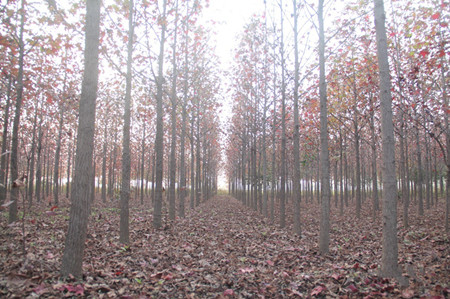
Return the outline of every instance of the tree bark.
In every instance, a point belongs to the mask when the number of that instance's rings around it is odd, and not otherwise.
[[[299,133],[300,124],[299,123],[299,110],[298,103],[299,97],[298,93],[299,85],[299,74],[298,39],[298,22],[297,1],[293,0],[294,22],[294,83],[294,122],[293,145],[294,163],[293,172],[293,191],[294,213],[294,233],[300,236],[301,235],[300,208],[301,197],[300,190],[300,156]]]
[[[119,240],[121,244],[129,244],[129,211],[130,189],[131,160],[130,153],[130,137],[131,115],[131,100],[132,78],[132,58],[133,44],[134,28],[133,21],[134,7],[133,0],[129,0],[129,26],[127,50],[127,64],[126,83],[124,113],[123,140],[122,159],[122,177],[120,197],[120,227]]]
[[[53,180],[53,199],[55,206],[58,206],[59,202],[59,167],[60,161],[61,143],[63,127],[64,117],[64,102],[61,102],[60,105],[59,110],[60,108],[58,135],[55,153],[54,169]],[[63,98],[65,93],[64,91],[63,96]],[[64,98],[60,100],[65,100]]]
[[[8,83],[6,99],[6,103],[4,113],[3,131],[2,138],[2,144],[0,156],[0,182],[3,186],[0,189],[0,205],[4,203],[7,193],[7,164],[9,155],[8,154],[8,136],[9,116],[11,101],[12,77],[10,74],[8,77]]]
[[[323,12],[324,0],[319,0],[318,14],[319,24],[319,55],[320,75],[319,79],[320,107],[320,141],[321,185],[321,217],[320,228],[319,249],[322,255],[329,253],[330,231],[330,176],[329,163],[328,140],[327,101],[327,88],[325,74],[325,48],[324,27]]]
[[[163,189],[163,177],[164,143],[164,126],[163,113],[164,115],[163,106],[163,74],[164,52],[166,29],[166,14],[167,0],[163,0],[163,5],[162,25],[160,43],[160,51],[158,61],[157,93],[156,98],[157,103],[156,112],[156,136],[155,140],[156,162],[156,167],[155,171],[156,179],[155,197],[153,219],[153,224],[154,228],[160,228],[162,225],[162,211]]]
[[[79,112],[79,125],[78,129],[74,180],[71,195],[72,204],[70,210],[70,217],[69,224],[62,261],[61,272],[62,276],[66,277],[70,274],[77,278],[81,278],[82,274],[82,262],[84,251],[90,207],[89,195],[90,175],[86,175],[92,173],[92,165],[94,138],[95,120],[95,108],[98,84],[98,70],[99,36],[100,12],[101,0],[87,0],[85,34],[86,32],[84,70]]]
[[[281,88],[282,106],[281,125],[282,129],[281,136],[281,164],[280,175],[281,183],[279,195],[280,201],[280,227],[284,228],[286,224],[285,214],[286,194],[286,97],[285,74],[285,63],[284,42],[283,21],[283,17],[284,13],[283,8],[283,4],[282,0],[280,2],[281,36],[280,54],[281,56]]]
[[[175,220],[176,211],[175,202],[176,194],[175,190],[176,182],[176,154],[177,132],[177,101],[178,103],[176,86],[177,82],[177,74],[176,53],[178,26],[178,2],[177,0],[175,11],[175,26],[173,47],[172,58],[172,75],[171,100],[172,109],[171,114],[171,145],[170,152],[169,175],[169,188],[168,192],[169,206],[169,220]]]
[[[11,171],[11,182],[15,182],[19,177],[18,161],[19,147],[18,149],[19,138],[20,120],[23,98],[23,90],[24,86],[23,82],[24,54],[25,51],[24,46],[24,35],[25,13],[25,0],[21,0],[20,19],[19,45],[19,60],[16,91],[16,97],[15,114],[13,124],[10,167]],[[11,188],[11,195],[10,199],[12,203],[9,207],[9,217],[8,222],[11,223],[17,220],[19,193],[19,188]]]
[[[381,119],[383,169],[383,229],[382,248],[381,275],[387,277],[399,277],[400,273],[398,265],[397,217],[397,193],[395,159],[395,144],[393,123],[392,116],[392,105],[391,86],[388,57],[384,7],[383,0],[374,0],[374,12],[376,32],[378,64],[379,63]]]

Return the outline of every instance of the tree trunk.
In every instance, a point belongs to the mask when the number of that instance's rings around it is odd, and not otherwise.
[[[131,115],[131,111],[132,67],[132,58],[133,44],[134,28],[133,21],[134,7],[133,0],[129,0],[129,26],[127,50],[127,62],[126,85],[124,109],[123,143],[122,156],[122,177],[120,197],[120,236],[119,241],[123,244],[129,244],[129,211],[130,189],[131,160],[130,153],[130,137]]]
[[[421,151],[420,141],[419,134],[419,129],[416,125],[416,136],[417,156],[417,168],[418,166],[417,173],[417,181],[418,209],[419,215],[422,216],[424,215],[423,196],[423,179]]]
[[[319,0],[318,14],[319,24],[319,55],[320,75],[319,79],[320,107],[320,145],[321,143],[320,151],[321,173],[321,211],[320,234],[319,249],[322,255],[329,253],[330,231],[330,185],[328,139],[327,104],[327,88],[325,74],[325,48],[324,27],[323,12],[324,0]]]
[[[16,91],[16,99],[15,114],[13,124],[10,168],[11,166],[11,181],[14,182],[19,178],[18,159],[19,149],[18,147],[19,139],[20,119],[23,99],[23,87],[24,50],[25,52],[23,35],[24,37],[25,11],[25,0],[21,0],[20,18],[19,47],[19,60]],[[12,203],[9,207],[9,217],[8,222],[11,223],[17,220],[19,193],[19,188],[11,188],[11,195],[10,199]]]
[[[63,129],[64,115],[64,102],[61,102],[60,105],[59,110],[60,108],[58,135],[55,154],[54,168],[53,179],[53,199],[55,206],[58,206],[59,202],[59,166],[60,162],[61,142]],[[62,95],[64,96],[65,91]]]
[[[142,137],[141,154],[141,158],[140,177],[141,179],[140,184],[141,184],[140,201],[141,205],[145,204],[144,203],[144,191],[145,167],[145,147],[146,131],[146,127],[144,123],[143,126],[143,133]]]
[[[102,182],[101,197],[104,204],[106,201],[106,194],[107,188],[106,177],[106,173],[107,165],[106,167],[107,145],[107,125],[105,121],[104,132],[103,148],[102,161]],[[69,159],[69,164],[70,162],[70,158]],[[70,152],[69,155],[70,156]]]
[[[42,128],[43,118],[41,115],[38,132],[37,154],[36,168],[36,179],[35,194],[37,202],[40,202],[41,198],[41,193],[42,181],[41,183],[42,177],[42,165],[41,161],[42,153],[42,140],[43,136]]]
[[[280,53],[281,57],[281,91],[282,103],[281,125],[282,129],[281,136],[281,166],[280,173],[281,183],[279,195],[280,201],[280,227],[284,228],[286,224],[285,214],[286,192],[286,97],[285,74],[285,63],[284,42],[283,21],[283,17],[284,13],[282,0],[280,2],[281,37]]]
[[[6,198],[7,192],[8,179],[7,172],[8,156],[9,158],[8,151],[8,134],[9,116],[9,112],[11,104],[11,95],[12,81],[12,77],[10,74],[8,77],[8,85],[7,89],[6,102],[4,116],[3,129],[2,140],[2,144],[0,156],[0,184],[4,185],[0,187],[0,205],[3,204]]]
[[[156,161],[156,167],[155,171],[156,179],[156,184],[154,208],[153,219],[153,224],[154,228],[160,228],[162,225],[162,211],[163,189],[163,177],[164,143],[164,124],[163,113],[164,115],[163,106],[163,74],[164,52],[166,29],[166,14],[167,0],[163,0],[163,8],[162,23],[160,43],[160,51],[158,61],[157,93],[156,99],[157,101],[156,114],[156,137],[155,141]]]
[[[38,97],[36,97],[36,108],[35,115],[33,121],[32,143],[31,152],[30,166],[29,173],[27,196],[28,198],[28,207],[31,208],[33,199],[34,183],[35,166],[36,150],[36,130],[37,126],[38,106]],[[2,182],[1,178],[0,182]],[[8,102],[7,105],[9,105]]]
[[[381,275],[387,277],[400,277],[400,273],[398,265],[397,219],[397,190],[396,179],[395,156],[395,144],[393,123],[392,116],[392,106],[391,87],[388,56],[388,50],[385,23],[384,5],[383,0],[374,0],[374,11],[376,32],[378,61],[379,66],[380,84],[381,125],[382,137],[383,177],[383,222],[382,255]]]
[[[171,96],[170,94],[172,108],[171,115],[171,145],[170,152],[169,175],[169,190],[168,194],[169,204],[169,220],[175,220],[176,211],[175,203],[176,193],[175,189],[176,183],[176,156],[177,130],[177,92],[176,88],[177,80],[177,72],[176,53],[178,26],[178,2],[177,0],[175,10],[175,26],[173,47],[172,60],[172,79]]]
[[[184,76],[183,96],[182,113],[182,117],[180,141],[180,173],[179,204],[179,208],[178,213],[180,218],[185,218],[185,208],[186,186],[186,178],[185,145],[185,140],[187,121],[187,113],[188,91],[189,70],[188,63],[188,58],[189,52],[188,41],[189,23],[187,17],[184,23],[185,27],[185,39]],[[189,14],[189,5],[186,5],[186,18]]]
[[[294,162],[293,173],[293,191],[294,213],[294,233],[300,236],[301,234],[301,223],[300,219],[301,215],[300,208],[301,197],[300,190],[300,156],[299,133],[300,124],[299,123],[299,110],[298,103],[299,97],[298,93],[299,85],[299,74],[298,39],[298,22],[297,1],[293,0],[294,22],[294,83],[294,122],[293,145]]]
[[[79,112],[79,124],[77,138],[75,169],[74,180],[71,195],[72,204],[70,210],[70,217],[64,252],[62,260],[61,273],[64,278],[71,274],[77,278],[82,278],[82,264],[90,207],[89,194],[90,186],[89,175],[92,171],[92,165],[94,138],[95,122],[95,107],[97,94],[98,80],[98,66],[100,10],[101,0],[89,0],[87,3],[85,33],[86,31],[84,70]]]

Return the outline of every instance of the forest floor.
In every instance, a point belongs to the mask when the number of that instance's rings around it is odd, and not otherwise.
[[[42,204],[34,207],[32,212],[28,212],[24,221],[26,254],[23,253],[22,221],[7,225],[7,211],[1,211],[0,224],[0,298],[54,298],[69,297],[114,298],[259,298],[311,297],[322,298],[336,297],[367,298],[390,297],[417,298],[444,298],[449,296],[450,250],[449,239],[444,230],[444,214],[443,203],[426,211],[426,217],[416,217],[415,207],[411,206],[411,220],[409,229],[403,229],[399,218],[399,261],[405,276],[409,277],[409,286],[402,286],[394,279],[383,279],[378,276],[381,251],[381,215],[373,221],[369,206],[363,209],[361,218],[357,219],[353,209],[347,208],[342,218],[333,204],[331,215],[332,223],[330,253],[322,257],[318,252],[318,238],[320,209],[317,203],[302,204],[302,238],[292,235],[292,207],[288,202],[287,227],[282,229],[231,197],[221,195],[188,212],[186,218],[166,223],[161,230],[152,229],[152,211],[148,204],[144,207],[133,201],[131,205],[130,218],[131,243],[128,247],[118,243],[119,202],[104,204],[98,201],[92,209],[86,246],[82,281],[60,280],[59,271],[68,221],[68,202],[52,208]]]

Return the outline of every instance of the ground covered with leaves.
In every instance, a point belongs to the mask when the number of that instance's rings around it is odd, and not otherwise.
[[[104,204],[96,203],[92,209],[84,261],[84,276],[82,281],[60,279],[59,271],[68,221],[68,203],[59,207],[39,205],[26,215],[24,223],[7,224],[7,213],[2,211],[0,222],[0,297],[9,298],[38,297],[141,298],[212,298],[357,297],[444,298],[449,295],[450,249],[448,236],[443,229],[444,220],[443,203],[426,211],[426,217],[416,217],[415,206],[411,206],[411,226],[405,230],[399,218],[399,260],[405,276],[409,278],[409,285],[401,285],[394,279],[384,279],[378,276],[381,250],[381,215],[373,220],[369,207],[364,209],[361,219],[357,219],[353,210],[347,207],[343,216],[339,216],[338,209],[332,209],[331,217],[332,223],[330,253],[324,257],[318,253],[318,242],[320,210],[317,203],[302,204],[302,238],[291,234],[291,226],[281,229],[273,223],[229,196],[217,196],[211,200],[190,211],[185,219],[165,223],[163,229],[157,230],[152,229],[152,211],[149,204],[142,206],[133,202],[131,212],[131,244],[125,247],[118,242],[119,211],[117,202]],[[288,223],[292,223],[292,214],[288,214]],[[24,238],[26,253],[22,252]]]

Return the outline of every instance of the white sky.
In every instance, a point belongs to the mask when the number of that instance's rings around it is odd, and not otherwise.
[[[206,27],[213,26],[212,31],[217,35],[211,40],[215,41],[216,52],[221,62],[220,69],[228,71],[233,63],[233,51],[237,46],[237,36],[243,31],[244,25],[250,21],[251,17],[255,14],[261,14],[264,9],[264,0],[210,0],[209,7],[203,9],[202,20]],[[222,112],[220,115],[222,125],[228,123],[231,116],[231,100],[228,95],[224,94]],[[224,173],[219,176],[219,188],[225,189],[228,187]],[[222,82],[223,91],[227,89],[227,82]],[[209,21],[212,21],[216,24],[212,25]],[[225,145],[224,140],[222,140],[222,145]]]
[[[249,22],[252,15],[262,13],[264,9],[264,0],[210,0],[209,7],[204,9],[203,14],[204,21],[213,20],[215,23],[213,31],[217,33],[217,45],[216,52],[221,60],[223,68],[226,68],[232,61],[232,51],[236,46],[236,36],[243,31],[244,25]]]

